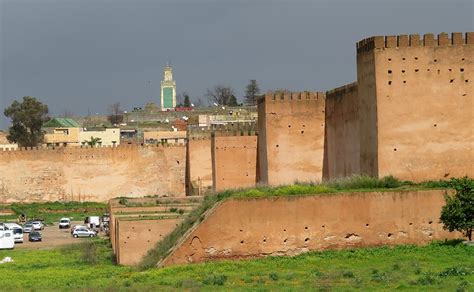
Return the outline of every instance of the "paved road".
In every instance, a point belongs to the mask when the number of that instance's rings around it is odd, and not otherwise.
[[[70,232],[70,229],[59,229],[57,223],[53,226],[45,226],[44,230],[40,231],[42,235],[42,242],[28,242],[28,233],[24,233],[24,243],[15,243],[15,249],[51,249],[63,245],[80,242],[89,239],[87,238],[73,238]],[[84,223],[79,221],[77,222],[72,222],[72,226],[82,224]]]

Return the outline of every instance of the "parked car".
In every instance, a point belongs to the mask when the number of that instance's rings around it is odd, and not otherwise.
[[[8,229],[13,231],[13,234],[15,243],[23,243],[23,229],[19,224],[15,223],[5,223],[5,225]]]
[[[29,241],[32,242],[38,241],[42,241],[42,237],[40,232],[36,231],[33,231],[29,233]]]
[[[32,221],[32,223],[35,231],[36,230],[43,230],[44,228],[44,226],[42,222],[38,220],[34,220],[36,221]]]
[[[70,228],[70,224],[71,222],[69,218],[61,218],[59,222],[59,229],[66,228]]]
[[[13,234],[13,231],[0,227],[0,250],[3,249],[13,249],[15,245]]]
[[[100,228],[101,223],[100,221],[100,217],[98,216],[89,216],[85,218],[84,223],[90,228]]]
[[[34,229],[34,228],[32,223],[26,223],[23,227],[23,232],[25,233],[29,233],[35,230]]]
[[[73,232],[73,237],[77,238],[80,237],[94,237],[96,236],[96,232],[88,229],[86,228],[76,228]]]
[[[71,229],[71,236],[75,230],[79,228],[83,228],[87,229],[88,227],[84,225],[74,225]]]

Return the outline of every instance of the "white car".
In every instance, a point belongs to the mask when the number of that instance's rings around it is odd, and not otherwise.
[[[44,226],[42,222],[40,221],[34,221],[30,222],[32,223],[34,230],[43,230],[44,228]]]
[[[74,230],[72,234],[74,238],[83,237],[94,237],[96,236],[96,232],[93,231],[86,228],[79,227]]]
[[[23,243],[23,229],[19,224],[15,223],[5,223],[5,225],[8,229],[13,231],[13,234],[15,243]]]
[[[34,228],[32,223],[26,223],[23,227],[23,232],[25,233],[29,233],[35,230],[34,229]]]
[[[61,218],[59,222],[59,229],[66,228],[70,228],[70,224],[71,222],[69,218]]]

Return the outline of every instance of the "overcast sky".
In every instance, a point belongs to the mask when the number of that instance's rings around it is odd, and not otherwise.
[[[0,0],[0,129],[8,127],[8,120],[3,117],[3,110],[14,100],[28,95],[37,97],[49,106],[52,115],[61,115],[66,110],[75,114],[106,113],[108,105],[119,101],[126,110],[153,101],[158,103],[163,66],[170,60],[179,92],[187,91],[193,98],[202,97],[207,88],[220,84],[232,86],[240,98],[249,79],[256,79],[263,91],[280,88],[300,91],[305,90],[325,91],[355,80],[355,44],[358,40],[374,35],[461,31],[473,31],[474,1],[383,0],[365,1],[232,1],[228,0],[204,1],[174,1],[50,0]]]

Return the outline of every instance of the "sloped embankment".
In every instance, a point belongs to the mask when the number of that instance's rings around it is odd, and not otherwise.
[[[369,192],[339,193],[329,196],[311,196],[277,197],[250,199],[232,199],[222,202],[209,212],[204,220],[187,232],[179,242],[159,264],[163,266],[200,262],[219,259],[230,259],[256,257],[271,255],[294,255],[313,250],[318,250],[385,245],[408,244],[424,244],[433,240],[459,237],[459,233],[451,233],[444,230],[439,222],[440,211],[444,203],[444,190],[425,190],[420,191]]]

